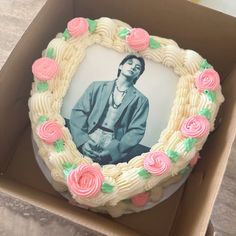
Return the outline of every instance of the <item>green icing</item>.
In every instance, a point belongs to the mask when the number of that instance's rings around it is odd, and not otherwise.
[[[126,38],[126,37],[130,32],[131,31],[127,28],[123,28],[118,34],[120,38],[124,38],[122,39]]]
[[[89,30],[91,33],[95,31],[97,26],[97,22],[95,20],[87,19],[87,21],[89,25]]]
[[[104,181],[101,188],[102,192],[106,193],[110,193],[114,191],[113,190],[114,186],[109,184],[105,182]]]
[[[70,172],[74,169],[76,169],[76,165],[69,162],[65,162],[64,164],[63,162],[63,172],[66,178],[68,176]]]
[[[201,62],[200,67],[201,70],[212,68],[212,66],[208,63],[206,59],[205,59]]]
[[[44,82],[38,82],[37,85],[37,91],[40,92],[44,92],[48,90],[48,84],[45,80]]]
[[[58,151],[58,153],[64,151],[64,141],[60,139],[58,140],[54,143],[54,147],[57,153]]]
[[[195,138],[188,138],[184,140],[184,145],[185,151],[190,152],[188,151],[192,151],[191,150],[197,141],[197,139]]]
[[[67,40],[71,37],[67,28],[66,28],[64,32],[63,31],[63,35],[65,39],[66,40]]]
[[[40,116],[38,120],[38,123],[41,124],[48,120],[49,119],[45,116]]]
[[[176,163],[178,161],[179,157],[180,157],[178,152],[172,150],[168,150],[167,153],[167,154],[173,163]]]
[[[52,59],[55,58],[54,49],[52,48],[48,48],[47,51],[46,55],[47,57]]]
[[[203,108],[199,113],[199,115],[205,116],[209,121],[211,118],[211,111],[207,108]]]
[[[215,102],[216,98],[216,96],[215,92],[209,90],[205,90],[204,92],[208,97],[208,98],[211,102]]]
[[[182,176],[183,175],[187,173],[191,168],[188,166],[187,166],[179,172]]]
[[[150,178],[151,175],[146,169],[142,168],[138,173],[139,176],[145,179]]]
[[[161,44],[153,38],[151,36],[149,42],[149,47],[153,49],[156,49],[161,47]]]

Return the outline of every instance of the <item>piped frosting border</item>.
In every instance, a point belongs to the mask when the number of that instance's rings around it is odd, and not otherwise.
[[[94,208],[101,207],[110,208],[119,204],[128,199],[137,207],[142,207],[151,200],[155,198],[155,191],[150,191],[166,180],[182,173],[194,163],[197,154],[205,142],[210,131],[214,130],[214,122],[220,105],[224,100],[221,90],[219,75],[207,61],[194,51],[182,49],[172,40],[150,35],[144,29],[131,27],[123,22],[104,17],[96,20],[92,20],[78,17],[69,21],[66,30],[50,42],[42,57],[33,62],[32,70],[34,77],[29,105],[33,136],[38,146],[40,155],[48,167],[54,180],[64,186],[64,190],[68,189],[77,203]],[[79,152],[73,142],[70,132],[65,126],[65,121],[60,114],[63,98],[66,94],[73,76],[86,54],[87,47],[95,43],[114,50],[120,53],[137,53],[145,58],[172,68],[179,77],[176,94],[167,127],[163,130],[159,139],[150,151],[134,158],[127,163],[120,163],[116,165],[109,165],[101,166]],[[92,185],[81,184],[83,179],[88,179]]]

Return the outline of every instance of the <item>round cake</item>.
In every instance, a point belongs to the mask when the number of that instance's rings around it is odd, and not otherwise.
[[[42,56],[33,63],[32,70],[34,77],[29,105],[34,148],[39,166],[54,188],[61,193],[75,205],[98,212],[107,213],[115,217],[125,214],[145,210],[163,201],[181,186],[200,157],[199,153],[214,125],[218,110],[224,99],[221,90],[219,75],[210,64],[195,51],[182,49],[172,40],[150,35],[145,29],[132,27],[121,21],[104,17],[95,20],[78,17],[69,21],[65,30],[50,41]]]

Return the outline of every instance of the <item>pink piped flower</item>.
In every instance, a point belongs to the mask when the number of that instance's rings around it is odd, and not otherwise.
[[[133,50],[137,51],[141,51],[146,49],[149,45],[150,36],[149,36],[148,32],[141,28],[134,28],[130,31],[132,32],[126,37],[126,40],[128,44]]]
[[[190,167],[194,167],[197,163],[200,158],[199,152],[197,152],[194,157],[193,157],[189,163]]]
[[[149,172],[155,175],[159,176],[169,171],[171,166],[171,162],[167,155],[163,152],[160,151],[156,152],[149,152],[144,160],[144,168]]]
[[[143,193],[138,194],[132,197],[131,200],[132,204],[138,207],[142,207],[146,205],[148,201],[149,197],[149,194],[147,192],[143,192]]]
[[[206,69],[196,78],[195,79],[195,85],[198,89],[201,93],[202,92],[207,89],[208,90],[217,90],[215,89],[219,88],[220,82],[220,78],[218,73],[213,69]]]
[[[62,132],[61,128],[59,124],[53,121],[47,121],[40,125],[38,129],[37,128],[37,133],[40,138],[45,142],[49,144],[52,144],[59,139],[63,138],[62,137]]]
[[[77,169],[72,170],[68,176],[67,180],[67,184],[69,189],[72,194],[73,195],[77,195],[81,197],[93,197],[100,191],[104,178],[103,174],[101,173],[99,169],[90,165],[84,164],[80,165],[76,168]]]
[[[182,133],[185,137],[200,138],[209,133],[210,127],[209,121],[204,116],[198,115],[196,115],[186,119],[183,123],[181,127],[181,131]]]
[[[32,72],[35,77],[39,80],[41,81],[45,81],[50,80],[54,78],[58,72],[59,68],[58,64],[52,59],[45,57],[43,57],[38,59],[33,63],[32,68]]]
[[[86,19],[82,17],[79,17],[75,18],[69,21],[67,25],[67,28],[71,36],[75,36],[74,37],[83,35],[84,33],[88,31],[89,25]]]

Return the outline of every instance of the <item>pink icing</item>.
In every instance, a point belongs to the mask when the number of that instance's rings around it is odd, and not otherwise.
[[[207,89],[210,90],[214,90],[218,88],[220,84],[220,78],[218,73],[213,69],[205,69],[195,80],[195,85],[198,89],[201,92]]]
[[[149,197],[148,193],[147,192],[143,192],[143,193],[138,194],[132,197],[131,200],[132,204],[136,206],[141,207],[145,206],[148,201]]]
[[[152,152],[148,153],[145,159],[144,160],[144,168],[149,172],[158,176],[164,174],[164,173],[169,171],[171,166],[171,162],[167,155],[163,152],[159,151],[157,152]]]
[[[132,32],[126,37],[126,40],[128,44],[132,49],[136,51],[140,51],[146,49],[149,45],[150,36],[149,36],[148,32],[143,29],[139,28],[134,28],[130,31]]]
[[[44,81],[53,79],[56,75],[58,71],[59,67],[57,63],[52,59],[45,57],[43,57],[38,59],[33,63],[32,68],[32,72],[35,77],[39,80]]]
[[[78,166],[75,170],[72,170],[68,176],[67,181],[68,186],[70,191],[73,195],[77,195],[83,197],[92,197],[96,195],[99,192],[104,179],[104,177],[98,168],[85,164],[83,164]]]
[[[199,152],[197,152],[194,157],[193,157],[189,163],[190,166],[193,167],[195,166],[200,158]]]
[[[185,137],[200,138],[209,133],[210,127],[209,121],[203,116],[197,115],[186,119],[183,123],[181,127],[181,131],[182,133]]]
[[[62,138],[62,131],[60,125],[53,121],[46,121],[37,129],[37,133],[42,140],[49,144],[52,144],[59,139]]]
[[[75,18],[69,21],[67,25],[67,28],[71,36],[75,36],[74,37],[83,35],[88,29],[89,27],[89,25],[86,19],[82,17],[79,17]]]

